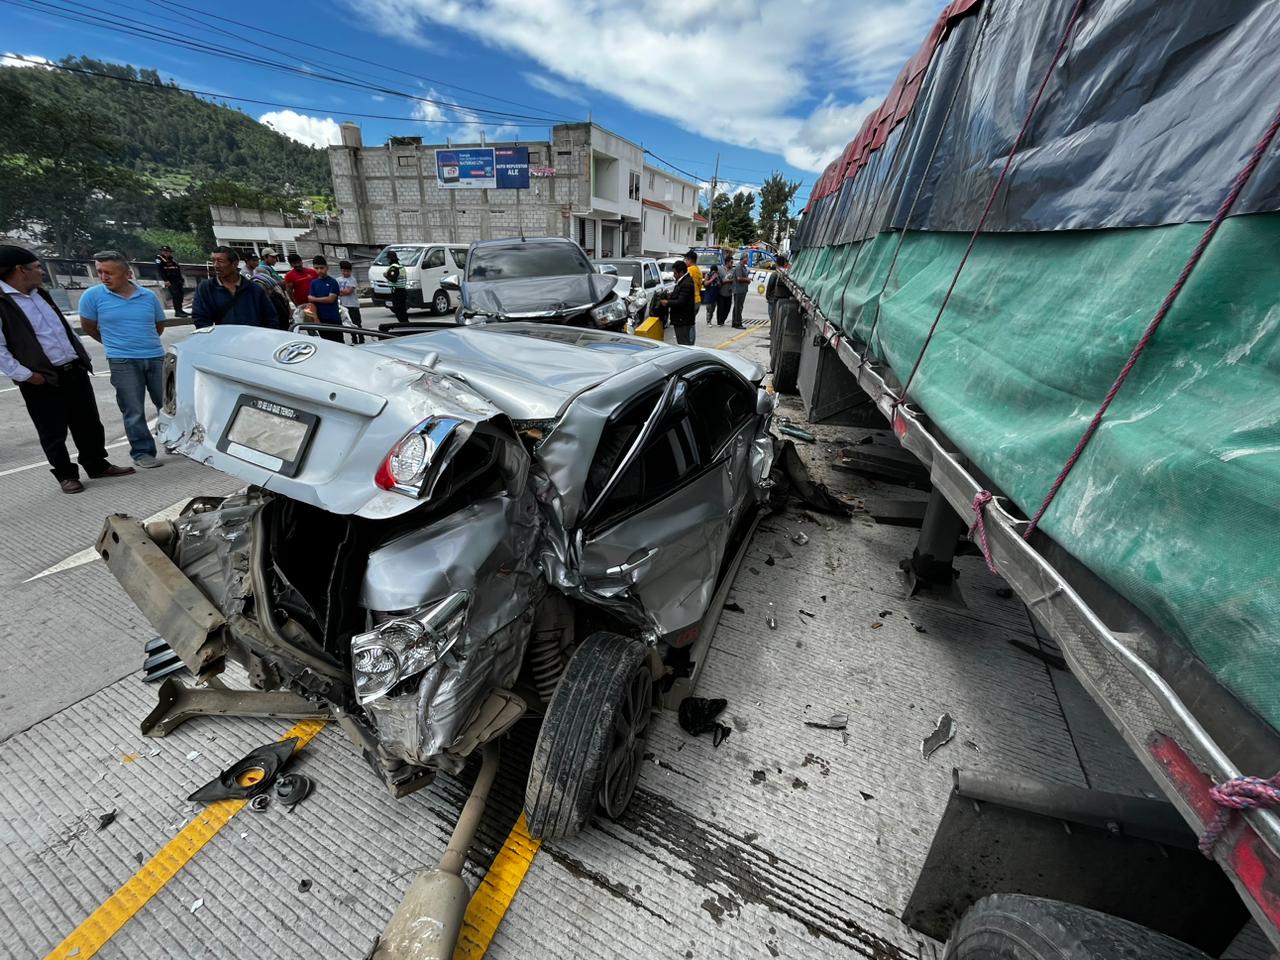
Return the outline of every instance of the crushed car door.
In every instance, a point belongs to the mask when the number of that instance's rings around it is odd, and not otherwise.
[[[602,437],[593,469],[617,463],[581,520],[580,573],[591,591],[614,598],[627,593],[643,608],[644,615],[663,639],[680,646],[693,641],[716,588],[724,549],[752,487],[740,465],[745,454],[736,438],[744,433],[754,404],[749,386],[740,385],[747,413],[724,421],[729,430],[718,429],[718,447],[699,424],[704,418],[691,404],[709,382],[701,371],[672,377],[651,412],[624,410]],[[620,445],[610,431],[632,438],[618,457]]]

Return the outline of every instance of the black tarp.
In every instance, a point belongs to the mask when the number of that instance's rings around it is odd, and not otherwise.
[[[1148,226],[1210,219],[1280,102],[1280,2],[1276,0],[1218,0],[1180,3],[1167,0],[1089,0],[1053,74],[1003,190],[984,227],[988,231],[1031,231]],[[833,194],[813,200],[803,219],[797,246],[816,246],[862,239],[888,228],[967,232],[974,228],[1063,33],[1075,0],[987,0],[972,14],[958,21],[935,52],[910,117]],[[1245,213],[1280,210],[1280,163],[1274,151],[1265,159],[1232,212]]]

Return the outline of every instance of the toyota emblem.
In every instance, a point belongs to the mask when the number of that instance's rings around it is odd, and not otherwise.
[[[274,358],[279,362],[287,364],[299,363],[309,358],[316,352],[315,344],[304,341],[294,341],[279,347],[274,354]]]

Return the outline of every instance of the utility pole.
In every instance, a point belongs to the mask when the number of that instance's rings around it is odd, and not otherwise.
[[[707,236],[704,240],[704,242],[714,235],[714,207],[715,195],[718,182],[718,175],[719,155],[717,152],[708,208],[708,219]]]

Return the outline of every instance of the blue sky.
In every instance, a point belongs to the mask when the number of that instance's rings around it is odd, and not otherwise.
[[[383,142],[388,135],[420,134],[428,141],[476,139],[482,127],[489,139],[545,139],[551,119],[592,120],[643,146],[686,173],[709,182],[719,153],[721,181],[754,188],[774,169],[802,183],[801,204],[820,168],[853,136],[866,113],[880,102],[900,67],[921,42],[945,0],[793,0],[783,3],[746,0],[549,0],[316,0],[303,6],[197,5],[195,0],[12,0],[6,4],[6,52],[54,59],[76,54],[152,68],[183,86],[305,107],[298,110],[234,104],[298,139],[319,144],[335,137],[338,122],[352,117],[362,124],[366,144]],[[228,48],[303,72],[291,74],[118,31],[139,28]],[[322,81],[318,73],[340,74],[390,91],[381,93]],[[359,118],[354,114],[379,114],[437,122]]]

